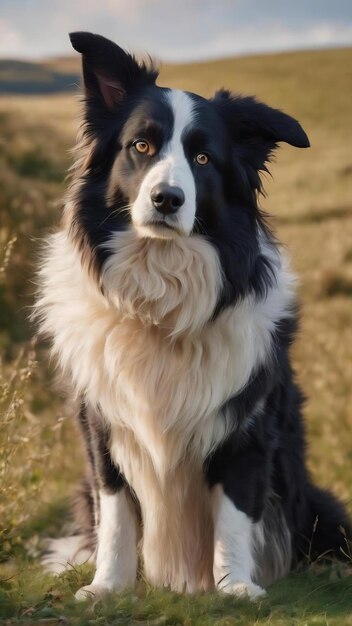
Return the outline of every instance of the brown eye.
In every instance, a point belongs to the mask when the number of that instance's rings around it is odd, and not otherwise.
[[[138,153],[145,154],[150,153],[150,147],[148,142],[142,140],[138,140],[133,144]]]
[[[209,161],[209,160],[208,156],[204,153],[199,153],[196,157],[196,162],[200,165],[206,165]]]

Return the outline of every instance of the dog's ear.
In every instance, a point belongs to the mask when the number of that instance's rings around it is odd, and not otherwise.
[[[240,158],[257,171],[262,170],[267,171],[265,163],[270,160],[271,155],[279,142],[285,142],[293,146],[301,148],[309,147],[310,143],[306,134],[299,123],[295,119],[279,110],[270,107],[258,101],[253,97],[247,97],[235,96],[225,90],[218,91],[211,101],[223,118],[229,130],[236,151]]]
[[[142,86],[155,83],[158,72],[144,63],[138,63],[134,57],[126,52],[114,43],[102,36],[86,32],[74,32],[69,35],[73,48],[82,54],[83,75],[87,106],[101,107],[107,111],[115,111],[128,93],[132,93]]]

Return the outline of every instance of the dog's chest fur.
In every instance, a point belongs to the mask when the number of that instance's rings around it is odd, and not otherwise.
[[[42,330],[52,338],[54,352],[78,394],[82,394],[110,423],[132,431],[137,441],[146,448],[159,474],[176,465],[187,449],[204,458],[223,435],[221,421],[217,416],[222,404],[244,386],[255,369],[268,357],[275,323],[283,316],[290,300],[289,288],[284,292],[280,280],[264,302],[259,302],[249,296],[237,305],[224,311],[213,321],[206,322],[212,315],[221,284],[221,275],[216,254],[212,247],[200,238],[180,249],[175,242],[156,242],[149,256],[142,240],[132,237],[120,240],[121,248],[111,255],[103,273],[103,294],[81,264],[80,256],[63,232],[52,237],[46,259],[41,270],[42,296],[36,305],[42,318]]]
[[[225,437],[228,425],[221,411],[222,404],[244,386],[255,369],[269,357],[274,324],[287,312],[291,299],[290,282],[279,267],[276,286],[261,303],[249,296],[211,320],[222,282],[220,267],[215,250],[202,238],[147,242],[130,233],[121,233],[111,244],[115,251],[111,254],[102,274],[102,292],[82,264],[80,256],[65,233],[61,232],[51,238],[41,273],[41,298],[37,304],[43,331],[52,337],[54,352],[77,392],[98,410],[111,427],[111,454],[140,500],[144,526],[143,551],[150,568],[148,578],[158,584],[160,575],[176,588],[186,580],[189,588],[209,587],[211,578],[210,562],[212,550],[211,496],[203,480],[202,463],[211,450]],[[191,573],[183,572],[179,584],[173,576],[204,557],[204,566],[196,569],[202,580],[193,581]],[[160,567],[151,556],[155,551],[164,554],[168,570],[160,574]],[[159,526],[156,535],[154,518],[158,511]]]

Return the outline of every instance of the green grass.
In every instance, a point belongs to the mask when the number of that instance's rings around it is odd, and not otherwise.
[[[91,579],[92,571],[83,565],[79,570],[68,572],[56,578],[43,574],[38,566],[24,564],[21,573],[3,582],[0,597],[1,614],[8,624],[36,622],[46,624],[123,624],[205,626],[211,625],[224,626],[249,626],[253,625],[292,626],[315,625],[346,626],[352,623],[352,578],[338,567],[294,574],[272,586],[267,597],[254,604],[220,594],[199,594],[190,596],[152,589],[143,583],[139,584],[134,592],[108,595],[103,601],[78,603],[74,599],[74,592]]]
[[[0,624],[130,624],[233,625],[352,625],[352,584],[351,567],[313,565],[270,587],[267,598],[255,605],[217,595],[181,596],[151,589],[141,582],[134,594],[116,595],[94,605],[76,604],[72,596],[79,586],[91,580],[91,569],[84,567],[56,579],[44,574],[37,563],[44,536],[64,535],[68,522],[68,497],[73,494],[84,467],[79,438],[72,416],[75,410],[56,385],[52,366],[48,366],[47,345],[30,343],[31,331],[27,318],[35,289],[33,274],[41,238],[58,220],[65,175],[77,125],[78,105],[73,95],[0,98],[0,479]],[[352,188],[350,182],[352,170],[352,129],[349,116],[352,109],[352,49],[251,57],[184,66],[164,66],[159,82],[209,95],[224,85],[238,92],[253,93],[299,118],[311,138],[312,148],[303,152],[283,145],[271,169],[274,175],[265,182],[269,197],[262,204],[272,215],[278,234],[289,250],[300,280],[299,292],[302,314],[300,332],[292,354],[297,377],[307,397],[305,408],[308,444],[308,464],[315,480],[345,500],[352,514],[352,316],[351,295],[352,273]],[[59,59],[44,65],[58,72],[75,73],[79,59]]]

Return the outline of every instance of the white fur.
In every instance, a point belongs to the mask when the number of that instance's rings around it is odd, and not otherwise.
[[[178,445],[176,436],[167,434],[159,436],[160,455],[163,463],[163,475],[158,472],[148,451],[134,433],[124,427],[114,426],[111,434],[112,441],[111,454],[114,461],[119,462],[128,483],[132,485],[140,504],[143,523],[142,552],[145,576],[154,586],[169,586],[174,590],[192,592],[209,589],[213,586],[212,570],[213,548],[213,525],[211,511],[211,493],[205,481],[202,463],[200,459],[184,452],[184,457],[177,466],[173,467],[174,447]],[[167,466],[166,452],[170,453],[170,465]]]
[[[151,191],[155,185],[162,183],[181,188],[185,195],[185,202],[175,214],[164,217],[166,223],[175,228],[177,232],[188,235],[192,231],[196,209],[196,192],[194,178],[183,149],[182,134],[187,127],[192,123],[193,115],[193,104],[191,99],[184,91],[172,90],[166,96],[171,106],[174,116],[174,126],[172,138],[163,151],[157,164],[151,168],[142,183],[136,200],[131,207],[132,221],[142,235],[172,237],[174,232],[169,229],[156,229],[148,223],[161,220],[161,216],[154,207],[151,200]]]
[[[290,532],[280,504],[274,497],[272,500],[267,501],[264,516],[259,522],[254,525],[254,532],[253,537],[256,555],[256,560],[255,581],[266,587],[276,580],[283,578],[289,573],[292,561],[292,540]]]
[[[47,551],[41,561],[46,570],[54,574],[60,574],[68,569],[72,569],[76,565],[80,565],[84,563],[92,561],[94,557],[94,550],[86,547],[87,539],[84,535],[72,535],[74,536],[63,537],[49,540],[46,547]]]
[[[118,589],[123,589],[134,586],[136,578],[137,564],[137,539],[136,518],[131,505],[128,501],[124,489],[114,494],[108,494],[102,491],[100,493],[100,519],[98,528],[97,539],[96,572],[92,583],[80,589],[76,595],[76,599],[84,599],[91,595],[100,595],[106,592]]]
[[[231,501],[223,492],[222,487],[218,486],[215,491],[214,498],[214,564],[213,569],[215,586],[227,593],[233,594],[240,597],[247,596],[253,600],[265,594],[264,590],[255,583],[253,579],[255,572],[255,525],[245,513],[237,509]]]
[[[248,296],[210,322],[222,282],[220,264],[215,249],[201,237],[178,237],[168,240],[140,238],[135,232],[115,233],[109,245],[111,253],[102,274],[102,290],[81,261],[80,255],[64,231],[52,236],[40,275],[42,295],[37,304],[43,331],[52,337],[53,351],[78,394],[82,394],[93,407],[98,406],[112,428],[111,454],[140,500],[143,522],[143,551],[147,576],[157,584],[168,584],[175,589],[210,588],[212,579],[212,558],[204,546],[212,547],[211,498],[203,479],[202,463],[211,450],[222,441],[228,430],[227,418],[219,412],[223,403],[241,390],[257,367],[270,357],[272,334],[279,319],[290,314],[293,281],[285,263],[278,252],[263,243],[263,250],[275,260],[276,282],[262,301]],[[236,513],[236,523],[241,519]]]

